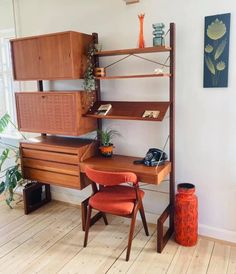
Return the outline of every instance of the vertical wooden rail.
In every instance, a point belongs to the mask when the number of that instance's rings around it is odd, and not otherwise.
[[[170,213],[170,227],[172,232],[174,232],[174,215],[175,193],[175,45],[176,35],[175,24],[171,22],[170,27],[170,45],[172,49],[170,53],[170,71],[171,75],[170,80],[170,103],[171,101],[170,108],[170,159],[171,163],[170,184],[170,190],[169,188],[170,196],[170,204],[171,208]]]
[[[170,54],[170,74],[171,74],[169,82],[169,90],[170,112],[169,126],[170,142],[170,152],[171,170],[169,182],[169,204],[163,212],[159,218],[157,222],[157,252],[160,254],[174,231],[174,215],[175,193],[175,24],[170,22],[170,45],[171,49]],[[169,227],[166,233],[164,235],[164,228],[163,230],[164,223],[169,216]]]
[[[96,93],[96,97],[97,101],[101,101],[101,92],[100,81],[99,79],[95,79]],[[93,38],[93,42],[94,44],[98,44],[98,34],[96,33],[92,33]],[[96,56],[95,55],[94,60],[95,67],[99,67],[99,58],[100,57]],[[101,119],[97,119],[98,128],[101,129],[102,127],[102,123]]]

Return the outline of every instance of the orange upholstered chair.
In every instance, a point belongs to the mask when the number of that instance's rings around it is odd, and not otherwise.
[[[108,213],[120,216],[131,218],[131,223],[129,235],[127,252],[126,257],[126,261],[129,261],[131,247],[135,225],[136,217],[138,210],[141,216],[146,235],[148,236],[149,234],[144,211],[142,200],[144,193],[143,191],[139,189],[137,178],[136,174],[129,172],[113,172],[101,171],[86,167],[85,172],[88,178],[94,183],[99,184],[99,190],[95,191],[93,195],[89,198],[89,202],[87,218],[86,223],[84,243],[84,247],[88,246],[87,245],[88,235],[90,225],[91,215],[92,209],[95,209],[103,213],[104,220],[107,225],[105,213]],[[132,183],[132,186],[120,185],[123,183]]]

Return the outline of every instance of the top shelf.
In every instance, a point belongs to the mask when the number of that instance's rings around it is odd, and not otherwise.
[[[171,51],[171,47],[165,46],[157,46],[153,47],[138,48],[128,49],[116,50],[102,51],[96,52],[95,55],[98,56],[102,57],[105,56],[125,55],[128,54],[128,55],[137,54],[151,53],[158,52],[169,52]]]

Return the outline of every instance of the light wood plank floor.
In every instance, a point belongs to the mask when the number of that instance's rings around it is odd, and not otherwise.
[[[18,205],[14,210],[8,209],[4,202],[0,200],[0,273],[8,274],[21,273],[27,274],[36,273],[50,274],[57,273],[124,273],[153,273],[157,274],[162,273],[175,274],[180,273],[199,274],[203,273],[236,274],[236,247],[219,242],[200,237],[198,243],[195,247],[187,248],[178,245],[171,239],[161,254],[156,253],[156,233],[154,225],[149,224],[150,236],[146,238],[141,222],[137,221],[135,236],[133,242],[130,261],[126,263],[125,258],[130,219],[108,216],[109,225],[105,226],[101,220],[90,229],[88,248],[82,248],[84,233],[81,228],[80,209],[54,201],[29,215],[24,215],[22,205]]]

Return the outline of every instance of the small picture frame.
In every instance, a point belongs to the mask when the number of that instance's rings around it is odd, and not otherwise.
[[[142,116],[144,118],[154,118],[154,119],[158,118],[158,116],[160,112],[161,111],[149,110],[145,110]]]

